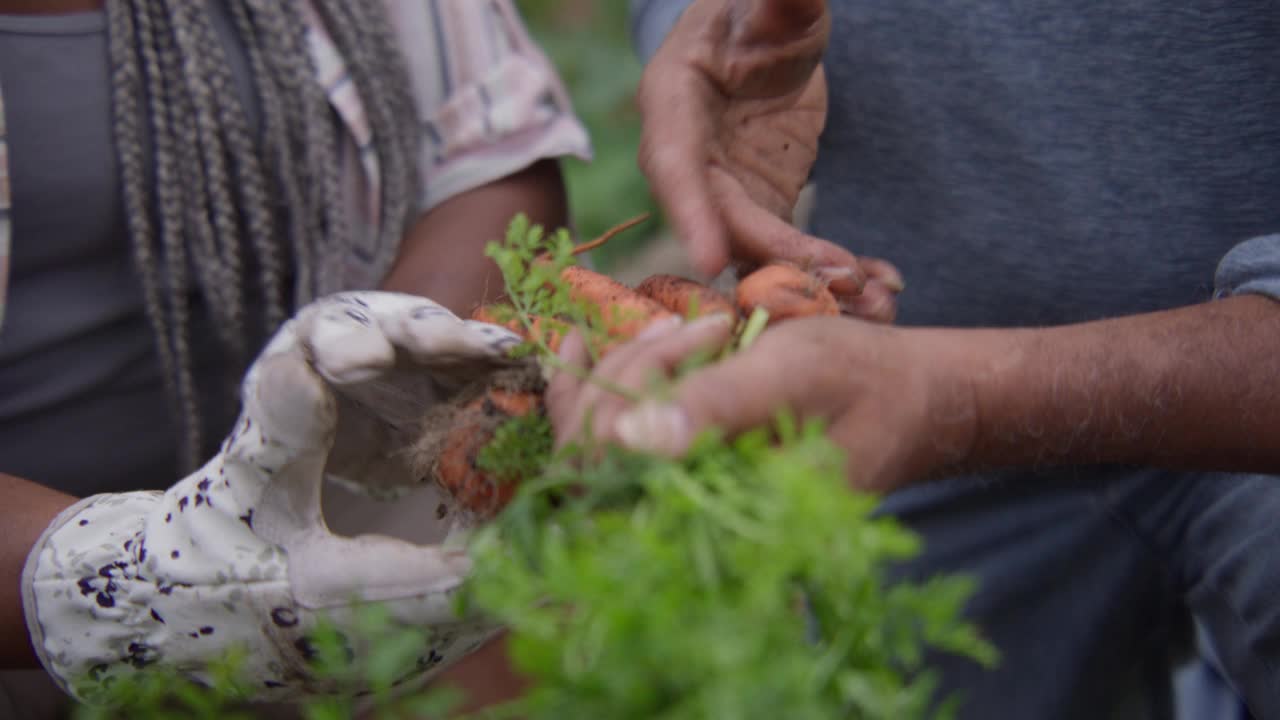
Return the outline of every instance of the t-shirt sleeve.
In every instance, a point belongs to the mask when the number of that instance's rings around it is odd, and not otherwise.
[[[542,159],[570,156],[590,160],[591,148],[586,129],[576,115],[564,85],[544,52],[531,38],[512,0],[386,0],[408,67],[424,135],[421,163],[422,193],[418,201],[421,213],[460,193],[511,175]]]
[[[646,63],[659,48],[685,9],[691,4],[691,0],[630,0],[630,28],[633,45],[641,60]]]
[[[1252,238],[1233,247],[1220,262],[1215,275],[1215,298],[1246,294],[1261,294],[1280,301],[1280,233]]]

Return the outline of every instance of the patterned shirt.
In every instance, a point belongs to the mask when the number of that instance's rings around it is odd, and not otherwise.
[[[419,161],[422,191],[418,210],[424,213],[450,197],[514,173],[540,159],[570,155],[589,160],[591,147],[585,129],[574,114],[564,86],[542,50],[532,41],[511,0],[382,0],[407,62],[424,140]],[[380,204],[379,169],[365,110],[347,72],[345,61],[309,0],[302,2],[316,74],[341,124],[345,203],[353,232],[364,238],[377,237]],[[10,198],[3,97],[0,91],[0,325],[2,329],[11,243]],[[375,288],[385,270],[354,254],[323,259],[333,265],[319,276],[337,278],[338,286],[317,288],[321,295],[344,288]]]

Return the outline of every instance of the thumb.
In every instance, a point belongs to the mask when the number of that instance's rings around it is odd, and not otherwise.
[[[742,18],[743,39],[749,42],[770,44],[788,42],[815,30],[821,30],[827,16],[827,0],[752,0],[745,4],[751,8]]]
[[[244,430],[256,430],[253,435],[261,445],[279,448],[290,454],[305,453],[327,454],[338,418],[335,398],[298,347],[262,357],[252,371],[245,387],[243,420]],[[237,432],[228,449],[231,453],[253,447],[244,443],[250,438],[246,432]]]
[[[311,609],[327,609],[341,606],[355,599],[364,602],[400,602],[414,608],[416,622],[435,623],[451,620],[452,608],[449,593],[461,586],[470,570],[471,562],[465,548],[442,545],[419,546],[396,538],[377,535],[366,535],[350,538],[333,535],[323,528],[316,527],[308,534],[295,537],[287,546],[291,587],[298,604]]]
[[[737,4],[741,9],[736,15],[737,36],[747,45],[783,45],[808,37],[826,37],[829,16],[827,12],[827,0],[748,0]]]
[[[674,457],[684,454],[700,434],[710,429],[731,436],[770,423],[779,411],[799,405],[800,391],[794,372],[788,374],[772,353],[747,352],[738,354],[686,376],[675,389],[674,397],[666,401],[646,401],[619,415],[614,430],[620,442],[631,449]]]

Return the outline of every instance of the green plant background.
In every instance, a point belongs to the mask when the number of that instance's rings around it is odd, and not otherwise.
[[[623,220],[656,207],[645,180],[635,164],[640,131],[640,118],[634,103],[634,92],[643,68],[633,50],[627,27],[628,3],[624,0],[517,0],[517,4],[533,35],[560,71],[579,114],[592,138],[595,155],[593,163],[567,159],[565,169],[574,224],[583,238],[593,238]],[[607,273],[646,244],[658,229],[657,223],[649,223],[646,232],[625,233],[592,255],[593,262]]]

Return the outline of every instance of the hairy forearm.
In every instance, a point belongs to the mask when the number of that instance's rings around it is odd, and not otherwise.
[[[976,414],[967,465],[980,468],[1098,463],[1141,464],[1173,468],[1280,473],[1280,304],[1259,296],[1242,296],[1176,310],[1054,328],[1027,330],[927,331],[963,335],[962,353],[954,366],[971,381]]]
[[[59,513],[74,503],[75,498],[28,481],[0,473],[0,497],[4,497],[3,510],[0,514],[0,580],[5,585],[0,595],[0,669],[31,668],[39,665],[30,643],[23,612],[21,581],[24,564],[30,551],[42,533]]]
[[[428,296],[458,314],[465,316],[478,305],[501,296],[502,280],[496,266],[484,253],[486,243],[503,239],[512,216],[524,212],[534,222],[550,228],[563,227],[568,219],[566,193],[558,162],[545,159],[518,173],[451,198],[421,217],[409,231],[396,261],[380,289]]]

